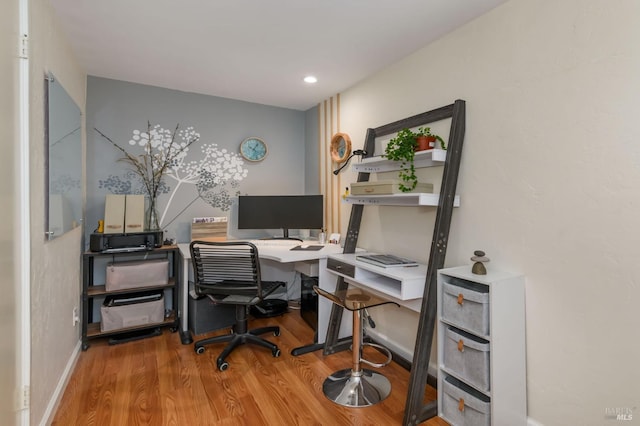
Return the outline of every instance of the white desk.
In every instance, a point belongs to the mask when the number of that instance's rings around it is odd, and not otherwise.
[[[258,249],[259,258],[262,260],[268,260],[283,264],[295,264],[294,267],[308,267],[308,262],[316,262],[320,259],[325,258],[329,255],[342,253],[343,249],[339,244],[325,244],[321,250],[290,250],[290,248],[301,244],[318,245],[317,241],[308,241],[302,242],[296,241],[292,241],[291,245],[280,245],[276,243],[271,244],[267,241],[261,240],[255,241],[250,239],[250,242],[255,243]],[[189,247],[189,243],[180,243],[178,247],[183,260],[182,265],[182,290],[179,303],[180,329],[181,339],[183,344],[190,344],[192,340],[188,327],[188,318],[189,274],[191,267],[191,256]]]

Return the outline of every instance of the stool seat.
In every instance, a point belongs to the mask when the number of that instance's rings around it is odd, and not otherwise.
[[[363,322],[362,311],[369,308],[385,304],[398,304],[358,288],[351,288],[331,293],[313,285],[315,291],[335,304],[353,312],[352,357],[352,368],[340,370],[329,376],[323,384],[323,392],[328,399],[340,405],[351,407],[363,407],[373,405],[383,400],[390,394],[391,384],[385,376],[372,370],[361,368],[361,361],[375,367],[381,367],[387,365],[392,359],[390,351],[382,346],[371,343],[365,343],[386,352],[388,358],[385,363],[374,363],[362,358]]]
[[[333,293],[328,292],[315,285],[313,287],[314,291],[338,305],[351,311],[356,311],[381,305],[386,304],[394,304],[399,307],[398,304],[390,300],[383,298],[359,288],[349,288],[345,290],[340,290]]]

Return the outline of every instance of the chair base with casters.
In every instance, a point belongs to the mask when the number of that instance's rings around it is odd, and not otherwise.
[[[314,286],[315,291],[338,305],[351,311],[353,315],[352,350],[352,368],[340,370],[329,376],[323,383],[323,392],[328,399],[340,405],[350,407],[364,407],[376,404],[384,400],[391,393],[391,384],[385,376],[372,370],[362,368],[360,363],[365,363],[373,367],[379,368],[388,365],[392,359],[390,351],[385,347],[372,343],[363,343],[363,317],[362,312],[366,308],[394,302],[382,299],[358,289],[350,289],[333,294]],[[362,349],[364,345],[375,347],[386,354],[387,360],[382,363],[374,363],[362,357]]]
[[[275,336],[280,336],[280,329],[277,325],[248,330],[249,308],[265,301],[267,297],[278,288],[287,285],[281,281],[262,281],[257,247],[249,242],[218,242],[192,241],[190,248],[194,270],[194,287],[198,295],[205,295],[216,303],[235,305],[236,319],[230,334],[200,340],[194,343],[194,351],[199,354],[204,353],[206,345],[218,343],[228,343],[217,359],[217,367],[222,372],[230,366],[226,359],[232,351],[244,344],[252,344],[269,349],[274,357],[279,357],[281,352],[277,345],[259,336],[270,332]]]
[[[276,337],[280,335],[280,328],[277,326],[272,326],[264,327],[248,330],[247,312],[247,307],[242,305],[236,305],[236,324],[233,326],[231,334],[211,337],[195,342],[194,349],[197,354],[201,354],[205,352],[205,346],[218,343],[228,343],[217,359],[217,367],[220,371],[224,371],[228,369],[229,365],[225,358],[237,347],[243,344],[252,344],[264,347],[271,350],[273,357],[279,357],[281,352],[277,345],[258,336],[268,333],[272,333]]]

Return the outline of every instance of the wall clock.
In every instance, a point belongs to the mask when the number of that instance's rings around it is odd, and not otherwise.
[[[266,157],[267,153],[267,146],[265,142],[259,138],[255,137],[251,137],[244,140],[240,145],[240,153],[242,157],[249,161],[255,162],[262,161]]]
[[[350,138],[347,134],[343,133],[336,133],[332,138],[330,144],[330,154],[333,161],[339,164],[344,163],[351,154],[351,142]]]

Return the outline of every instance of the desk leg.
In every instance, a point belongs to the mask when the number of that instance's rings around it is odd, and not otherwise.
[[[339,334],[344,308],[335,304],[332,304],[330,317],[324,349],[324,355],[328,355],[344,349],[341,344],[339,346]],[[336,287],[336,291],[346,290],[348,288],[348,284],[341,275],[337,280]]]
[[[292,349],[291,351],[291,355],[293,356],[297,356],[302,355],[322,349],[324,348],[324,344],[322,343],[315,343],[311,344]]]
[[[183,257],[181,276],[182,274],[182,279],[180,303],[181,312],[180,317],[180,327],[179,331],[182,345],[187,345],[193,343],[193,340],[188,328],[188,314],[189,280],[189,269],[191,266],[190,259],[184,259]]]
[[[325,343],[315,343],[311,344],[292,349],[290,354],[293,356],[297,356],[323,349],[325,348]],[[350,349],[352,342],[351,336],[338,339],[337,343],[332,346],[332,353],[333,353]],[[369,341],[370,339],[366,336],[364,341]]]

